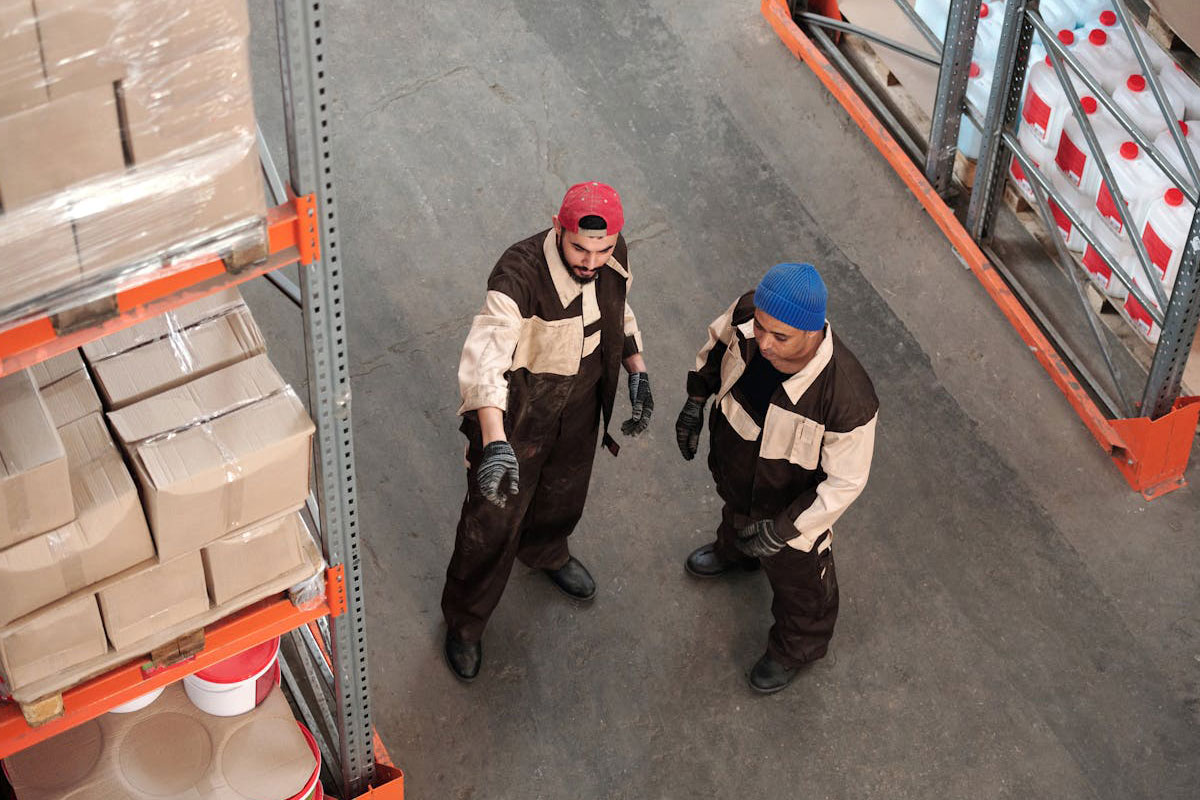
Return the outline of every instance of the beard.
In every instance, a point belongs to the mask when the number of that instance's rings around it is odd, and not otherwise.
[[[598,277],[600,272],[598,268],[594,274],[589,277],[580,276],[577,272],[577,268],[570,265],[566,258],[561,245],[561,239],[556,237],[556,245],[561,262],[566,268],[571,278],[577,283],[582,285],[586,285],[595,281]]]

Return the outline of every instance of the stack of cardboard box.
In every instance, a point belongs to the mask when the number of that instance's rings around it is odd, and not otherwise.
[[[116,281],[134,269],[156,269],[197,246],[233,234],[265,216],[265,202],[258,162],[247,50],[248,18],[244,0],[0,0],[0,321],[67,296],[77,303],[110,293]]]
[[[260,332],[236,290],[228,290],[88,345],[82,359],[77,350],[0,380],[0,677],[18,700],[52,686],[53,692],[125,658],[135,656],[314,574],[320,560],[297,512],[308,496],[313,426],[300,402],[266,357]]]

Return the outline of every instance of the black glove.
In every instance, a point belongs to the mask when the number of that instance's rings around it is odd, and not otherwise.
[[[773,520],[769,519],[764,519],[755,522],[741,529],[737,533],[736,547],[747,556],[759,558],[767,557],[778,553],[786,544],[776,532]]]
[[[501,508],[506,506],[507,496],[500,489],[504,476],[508,477],[507,495],[516,495],[519,491],[519,464],[515,453],[508,441],[498,440],[484,446],[482,458],[478,466],[476,479],[479,490],[488,501]]]
[[[679,450],[685,460],[691,460],[695,457],[698,447],[700,435],[703,429],[704,406],[707,400],[699,400],[689,397],[679,414],[676,423],[676,437]]]
[[[645,431],[649,425],[654,405],[647,372],[631,373],[629,373],[628,383],[632,409],[632,414],[630,419],[621,424],[621,430],[625,435],[636,436]]]

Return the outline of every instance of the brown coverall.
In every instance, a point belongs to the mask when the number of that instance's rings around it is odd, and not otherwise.
[[[630,281],[624,237],[619,237],[612,256],[593,282],[581,285],[573,280],[559,253],[553,229],[516,243],[502,255],[489,277],[486,305],[474,319],[459,367],[461,430],[467,438],[467,495],[464,501],[442,599],[443,612],[449,630],[463,642],[477,642],[504,589],[515,557],[531,568],[556,569],[569,559],[567,540],[582,515],[595,452],[598,425],[603,418],[605,442],[616,448],[607,432],[623,359],[640,351],[640,333],[625,298]],[[505,432],[519,463],[519,493],[499,509],[480,494],[475,478],[483,447],[477,409],[488,405],[503,409]]]
[[[773,519],[777,533],[789,543],[781,552],[760,561],[774,591],[772,610],[775,621],[768,638],[767,652],[779,663],[792,667],[824,657],[837,618],[838,590],[831,546],[832,525],[865,488],[873,451],[878,402],[871,381],[855,357],[826,324],[824,339],[812,361],[777,387],[763,416],[754,414],[738,381],[758,349],[753,333],[753,292],[748,292],[709,327],[709,341],[698,355],[696,369],[688,375],[688,395],[698,397],[716,395],[710,419],[709,467],[724,505],[715,551],[722,560],[735,562],[746,558],[735,548],[737,530],[756,520]]]

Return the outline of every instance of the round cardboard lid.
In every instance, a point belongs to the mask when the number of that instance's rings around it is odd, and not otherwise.
[[[211,683],[224,684],[239,683],[255,676],[267,669],[275,658],[278,652],[280,640],[276,637],[263,643],[201,671],[195,672],[195,677]]]
[[[80,782],[90,773],[102,754],[105,738],[99,722],[93,719],[6,758],[3,763],[5,771],[16,788],[44,790],[64,790]]]
[[[276,800],[293,797],[309,784],[319,763],[296,721],[288,717],[269,717],[250,715],[246,722],[229,736],[222,750],[220,761],[221,774],[230,789],[247,800]]]
[[[121,776],[134,790],[152,797],[172,797],[193,790],[209,769],[213,754],[213,745],[209,732],[198,719],[176,712],[162,712],[148,716],[128,730],[120,744],[118,759]]]

